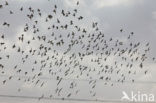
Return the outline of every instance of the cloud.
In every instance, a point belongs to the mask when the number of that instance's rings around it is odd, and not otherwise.
[[[156,11],[152,12],[152,16],[155,20],[156,18]]]
[[[107,20],[103,22],[104,18],[98,18],[107,15],[107,14],[103,13],[103,9],[99,14],[97,14],[93,12],[98,12],[101,10],[94,11],[94,9],[102,8],[106,7],[107,8],[108,15],[110,15],[108,10],[111,10],[108,8],[114,7],[115,11],[119,8],[116,6],[121,6],[121,5],[126,7],[128,5],[135,4],[136,2],[143,1],[143,0],[92,0],[79,0],[80,4],[79,8],[80,8],[82,12],[77,11],[86,17],[85,22],[79,22],[75,24],[79,24],[82,27],[86,27],[90,30],[90,24],[89,22],[93,19],[100,22],[99,23],[106,29],[104,30],[109,29],[108,33],[109,32],[114,31],[114,30],[110,24],[111,21],[115,22],[117,21],[121,22],[125,20],[121,19],[123,18],[119,19],[117,17],[118,15],[113,17],[110,17],[110,20]],[[118,95],[122,89],[129,91],[130,90],[134,90],[133,85],[127,85],[123,84],[119,85],[118,83],[113,85],[117,85],[116,87],[112,87],[106,86],[100,82],[97,83],[98,88],[97,89],[97,93],[101,93],[97,97],[103,99],[109,97],[110,97],[111,100],[114,97],[118,99]],[[45,87],[41,89],[43,90],[38,91],[39,88],[35,87],[35,88],[36,89],[32,88],[32,84],[27,84],[25,83],[21,85],[24,90],[26,91],[25,94],[27,95],[31,95],[29,94],[35,95],[40,92],[46,91],[46,89],[55,89],[55,87],[51,87],[51,84],[57,84],[48,80],[49,85],[45,85]],[[9,41],[8,39],[7,44],[7,46],[12,47],[12,42],[15,41],[18,46],[21,46],[28,50],[27,51],[38,46],[35,45],[40,43],[41,42],[36,42],[31,45],[31,48],[24,45],[25,44],[21,45],[19,41],[18,43],[15,38],[19,36],[23,33],[21,28],[20,28],[21,23],[22,25],[23,19],[20,20],[20,24],[16,24],[15,29],[17,29],[17,34],[15,33],[17,35],[13,35],[13,39]],[[16,0],[17,2],[26,3],[25,5],[32,3],[32,7],[36,9],[39,5],[37,4],[40,4],[41,8],[51,8],[51,5],[47,5],[44,0],[39,0],[39,3],[35,1],[29,0]],[[151,64],[152,69],[153,68],[150,72],[152,72],[152,74],[147,74],[149,75],[144,76],[141,74],[139,74],[138,80],[142,81],[149,80],[154,81],[155,70],[154,69],[156,66]],[[63,4],[59,2],[61,7],[64,6],[69,9],[77,7],[76,4],[77,0],[63,0]],[[20,58],[18,61],[16,54],[13,50],[8,48],[5,52],[12,54],[12,59],[11,63],[14,64],[14,62],[16,62],[20,61]],[[126,18],[122,11],[119,10],[119,14],[122,14],[118,17],[123,17],[126,21],[130,22],[135,21],[136,18],[131,18],[131,16],[129,17],[129,14]],[[79,86],[80,89],[80,86],[82,90],[82,94],[88,90],[88,85],[87,85],[83,82],[78,82]],[[89,58],[96,58],[96,55],[92,55],[91,57],[85,58],[85,62],[80,63],[84,65],[97,66],[93,64],[88,64],[91,62],[88,62]],[[47,23],[41,22],[39,25],[40,29],[41,27],[44,35],[44,31],[46,31]],[[42,21],[46,18],[47,12],[45,12],[47,10],[42,9],[40,10],[44,10],[45,16],[43,13],[42,18],[44,19],[34,18],[37,20]],[[150,86],[144,86],[146,85],[139,86],[137,85],[134,87],[139,88],[152,89]],[[147,19],[145,14],[138,15],[137,22],[139,17],[145,18],[145,20],[143,19],[145,21],[149,23],[150,23]],[[108,64],[112,64],[115,59],[115,57],[111,56],[113,57],[108,58]],[[27,41],[33,38],[31,34],[24,34],[26,35],[25,40]],[[7,102],[5,103],[11,103],[14,101],[9,101],[7,97],[2,100],[3,99],[0,99],[0,103],[2,103],[5,99]],[[28,103],[32,102],[33,103],[33,100],[28,99],[30,100],[23,99],[25,103]],[[155,20],[156,18],[156,11],[152,12],[152,16]],[[127,42],[123,37],[119,36],[118,38],[123,42]],[[31,60],[28,62],[32,62],[35,58],[40,60],[40,57],[31,57]],[[27,63],[24,67],[24,69],[28,70],[29,66],[30,63]],[[64,102],[68,103],[70,101],[53,101],[56,103],[60,103]],[[136,30],[143,30],[142,27],[137,26]],[[63,81],[62,86],[66,85],[69,82]],[[19,103],[22,101],[18,101],[18,98],[14,100],[15,103]],[[70,56],[70,54],[65,57],[64,57],[67,61]],[[136,13],[140,13],[139,11],[134,8],[133,8]],[[59,54],[59,58],[61,58],[62,54],[60,50]],[[22,17],[22,16],[23,15],[19,16],[17,20],[18,20],[19,23],[19,18],[23,18]],[[14,87],[11,87],[9,84],[8,87],[9,87],[13,90]],[[43,100],[39,102],[47,102],[46,100]],[[136,24],[142,25],[136,22],[137,23],[132,26],[138,25]],[[12,65],[8,66],[8,68],[12,68]],[[153,87],[153,91],[154,93],[155,91],[155,87]],[[52,53],[47,55],[49,55],[49,56],[53,55]],[[69,77],[73,77],[76,75],[72,75]],[[115,91],[114,95],[111,91]],[[142,36],[143,40],[146,37]],[[117,26],[121,24],[116,23]],[[44,76],[48,74],[45,72]],[[6,91],[9,92],[7,88],[6,87]],[[147,6],[147,4],[145,8],[149,8]],[[78,76],[78,72],[74,72],[77,74]],[[94,77],[98,77],[96,74]],[[12,86],[17,86],[17,84],[16,84]],[[146,10],[142,10],[144,14],[144,11]],[[11,19],[13,23],[14,20]],[[116,78],[117,78],[115,74],[114,76]],[[34,92],[36,90],[39,92]],[[16,27],[19,25],[19,28]],[[104,24],[105,25],[107,26],[105,28]],[[88,93],[84,94],[86,96],[87,94]],[[52,101],[48,101],[48,102],[49,103]],[[80,103],[78,102],[74,102],[75,103]],[[25,10],[27,9],[25,6]],[[120,9],[124,9],[126,8],[122,8]],[[16,61],[14,57],[16,57]],[[0,88],[0,90],[2,89],[4,88]],[[80,97],[82,96],[78,96],[76,97]],[[40,3],[45,2],[42,4]],[[73,102],[72,100],[71,103],[73,103]],[[132,9],[129,10],[132,11]],[[129,20],[132,19],[132,21]],[[29,91],[33,90],[32,91],[32,92]],[[65,22],[67,21],[62,21]],[[130,24],[125,24],[128,25]],[[133,68],[136,69],[138,68]]]
[[[130,0],[98,0],[94,3],[100,8],[101,8],[109,6],[114,6],[123,4],[127,4],[129,1]]]
[[[131,4],[135,2],[134,1],[136,2],[135,0],[95,0],[94,5],[98,7],[96,8],[110,7],[122,5],[125,5],[126,6]],[[137,2],[140,2],[143,0],[138,0]]]

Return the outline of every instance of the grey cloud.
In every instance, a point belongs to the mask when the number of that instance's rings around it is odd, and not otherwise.
[[[156,45],[156,29],[155,31],[156,25],[156,19],[153,18],[153,14],[156,10],[156,5],[155,7],[156,1],[154,0],[142,0],[138,2],[139,1],[133,0],[133,3],[129,5],[124,5],[104,6],[100,8],[96,5],[99,0],[95,1],[96,0],[82,0],[82,5],[79,7],[80,11],[78,11],[81,15],[85,16],[85,22],[83,23],[79,23],[79,25],[83,26],[89,29],[90,24],[91,25],[92,21],[98,21],[99,23],[99,27],[104,33],[108,38],[113,37],[119,38],[126,37],[129,33],[133,31],[135,33],[133,42],[141,41],[145,43],[145,44],[149,41],[151,44],[151,52],[150,56],[156,56],[155,51],[156,53],[155,43]],[[0,24],[2,24],[4,20],[9,20],[9,22],[14,25],[11,25],[11,30],[7,31],[7,28],[3,27],[1,27],[0,32],[1,32],[5,33],[7,37],[11,40],[17,36],[19,32],[19,28],[24,25],[25,25],[24,22],[29,22],[29,20],[25,19],[25,15],[21,14],[20,11],[16,11],[15,9],[24,6],[24,12],[31,4],[35,9],[40,8],[42,8],[43,13],[45,11],[51,12],[51,9],[47,10],[46,7],[51,8],[53,8],[53,4],[57,3],[59,7],[65,7],[67,10],[73,8],[73,5],[67,3],[67,2],[71,2],[70,0],[64,1],[55,1],[55,0],[50,4],[49,2],[45,2],[42,0],[35,2],[31,0],[27,1],[19,1],[17,0],[13,1],[14,0],[10,1],[10,7],[0,11],[0,15],[4,15],[0,17]],[[156,95],[156,91],[155,84],[122,84],[118,83],[113,87],[109,86],[105,86],[104,83],[98,82],[100,83],[97,83],[99,87],[95,90],[98,91],[98,97],[96,98],[109,99],[120,99],[122,95],[122,91],[136,91],[140,90],[149,93],[148,91],[150,91]],[[22,99],[4,98],[0,97],[0,103],[14,103],[12,102],[19,103],[23,101],[23,100],[27,103],[31,103],[38,102],[37,100],[29,99]],[[36,88],[31,91],[32,89],[29,90],[29,86],[27,87],[23,87],[24,91],[26,92],[22,95],[41,95],[38,93],[47,91],[52,88],[49,86],[55,82],[51,82],[47,86],[46,85],[47,89],[38,91]],[[17,85],[22,86],[22,82],[12,86],[8,85],[5,89],[0,84],[0,90],[2,91],[1,93],[7,94],[9,89],[10,90],[12,91],[11,94],[15,94],[15,90],[12,90],[12,88],[16,88]],[[86,96],[89,91],[85,92],[88,88],[88,85],[84,83],[79,83],[79,86],[83,91],[79,97],[84,98],[91,98]],[[154,81],[155,79],[155,75],[156,71],[154,70],[156,66],[154,63],[150,64],[150,62],[146,64],[148,65],[152,65],[148,67],[151,68],[151,74],[150,72],[151,79],[149,80]],[[8,16],[8,10],[13,10],[15,14],[17,14],[20,16],[13,20],[11,16]],[[145,77],[148,81],[148,76],[146,77],[142,76],[142,74],[141,74],[139,75],[138,75],[137,79],[141,80],[145,80]],[[58,101],[53,100],[54,103],[70,102],[73,103],[72,101]],[[40,103],[44,102],[49,103],[52,101],[50,100],[41,100]],[[122,27],[124,31],[121,35],[119,30],[120,30]],[[29,68],[29,63],[26,64],[25,68]],[[65,86],[69,84],[65,82],[62,86]],[[43,24],[39,27],[44,27],[45,24],[40,23]],[[74,103],[82,103],[84,102],[79,102],[75,101]],[[75,51],[79,49],[80,48],[75,48]],[[12,64],[10,67],[8,64],[8,68],[11,68]],[[17,62],[19,61],[15,61],[13,62]],[[3,78],[0,79],[2,81]],[[87,64],[84,63],[86,66]],[[13,55],[16,56],[16,54]],[[114,78],[116,77],[115,75]]]

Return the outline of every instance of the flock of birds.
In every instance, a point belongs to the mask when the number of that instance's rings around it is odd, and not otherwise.
[[[130,32],[126,38],[126,42],[121,40],[117,38],[109,37],[109,38],[102,32],[98,26],[98,22],[93,22],[91,26],[91,30],[87,30],[88,28],[81,26],[85,20],[85,18],[79,14],[78,5],[79,7],[79,1],[76,2],[76,8],[72,10],[61,9],[54,3],[50,13],[46,13],[46,12],[39,8],[33,8],[32,6],[26,7],[22,6],[15,11],[11,10],[8,12],[10,16],[15,15],[15,18],[11,18],[16,20],[16,13],[19,12],[23,13],[24,17],[23,19],[28,21],[21,26],[23,30],[22,33],[17,35],[16,41],[8,45],[7,42],[7,36],[4,31],[0,33],[0,75],[7,75],[8,71],[12,71],[11,75],[10,75],[2,81],[0,81],[0,84],[5,86],[9,82],[13,80],[19,81],[23,81],[23,83],[29,82],[30,83],[40,87],[40,88],[44,87],[47,82],[42,80],[42,77],[54,78],[57,82],[55,92],[48,95],[51,99],[55,94],[63,99],[65,98],[69,98],[73,95],[77,95],[81,89],[69,93],[65,96],[61,97],[61,93],[64,89],[63,87],[59,88],[60,85],[63,85],[62,81],[66,79],[72,79],[69,89],[75,89],[76,86],[78,86],[76,80],[80,80],[85,79],[91,87],[90,94],[94,97],[97,95],[95,90],[97,81],[101,80],[106,85],[114,86],[114,82],[111,81],[122,82],[128,81],[135,82],[135,76],[142,71],[145,76],[149,71],[149,69],[143,67],[147,60],[151,60],[155,63],[155,58],[149,58],[148,55],[150,48],[149,43],[133,42],[130,40],[134,37],[134,32]],[[6,20],[1,24],[1,28],[8,29],[13,28],[11,24]],[[7,1],[3,2],[1,0],[0,7],[0,12],[11,4]],[[119,33],[123,34],[125,29],[120,29]],[[43,92],[39,100],[45,97]],[[22,92],[22,88],[18,88],[18,92]],[[14,65],[13,60],[17,61]],[[11,64],[12,68],[7,67]],[[43,27],[40,25],[46,25]],[[23,75],[26,78],[22,78]],[[6,52],[9,50],[10,52]]]

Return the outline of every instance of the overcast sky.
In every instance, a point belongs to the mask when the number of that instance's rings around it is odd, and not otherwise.
[[[78,12],[84,17],[84,21],[78,24],[90,30],[90,26],[93,21],[97,21],[100,29],[108,38],[112,37],[114,38],[118,38],[124,41],[126,36],[132,32],[135,32],[131,42],[137,42],[139,41],[145,44],[148,42],[150,43],[150,52],[148,56],[152,58],[152,57],[156,57],[156,46],[155,48],[156,40],[156,0],[79,0],[80,4],[78,8]],[[30,6],[35,9],[41,8],[43,15],[50,12],[50,7],[53,7],[54,4],[57,4],[58,8],[63,8],[67,10],[75,9],[77,0],[17,0],[8,0],[10,6],[5,8],[0,9],[0,34],[4,34],[7,39],[7,45],[10,46],[14,42],[18,43],[15,39],[23,32],[21,27],[28,21],[22,18],[26,15],[23,14],[28,12],[26,11],[22,14],[19,10],[22,5],[25,11]],[[144,76],[142,72],[140,72],[135,79],[137,81],[144,81],[137,83],[114,83],[114,86],[107,85],[103,85],[100,81],[96,83],[98,86],[96,89],[97,94],[96,98],[103,100],[120,100],[122,96],[122,91],[126,91],[128,94],[132,91],[150,94],[153,93],[156,97],[156,83],[150,83],[155,81],[156,75],[156,64],[150,61],[145,64],[145,68],[149,70],[148,74]],[[0,83],[0,91],[0,95],[14,95],[21,96],[19,95],[28,96],[39,96],[43,93],[49,93],[49,89],[50,90],[54,89],[52,84],[56,84],[56,80],[45,80],[48,84],[43,88],[33,87],[32,85],[21,82],[18,82],[14,79],[5,86]],[[23,98],[14,98],[0,97],[0,103],[52,103],[83,103],[87,103],[82,101],[74,101],[48,100],[43,100],[39,101],[35,99]],[[88,95],[88,84],[84,81],[77,81],[79,85],[79,88],[82,92],[77,96],[73,96],[73,98],[86,99],[95,99]],[[21,57],[11,50],[7,50],[4,54],[0,54],[0,55],[4,55],[5,53],[9,53],[15,57],[16,57],[16,60],[13,58],[8,61],[2,61],[7,65],[8,75],[12,72],[8,69],[14,66],[12,65],[19,62],[17,59]],[[4,21],[10,22],[11,26],[9,30],[2,26]],[[66,87],[70,81],[64,79],[62,86]],[[44,34],[45,28],[45,24],[41,23],[40,28],[42,28]],[[11,10],[17,15],[10,16],[9,10]],[[31,67],[30,62],[22,68],[27,68]],[[17,92],[19,86],[23,92],[21,94]],[[0,82],[1,82],[7,77],[0,77]],[[0,0],[0,4],[4,4],[5,2],[4,0]],[[31,38],[31,34],[26,37],[26,39]],[[123,33],[120,33],[120,29],[123,29]],[[93,101],[88,103],[97,103]],[[113,75],[114,79],[117,75]],[[32,45],[35,47],[37,44]],[[86,60],[86,66],[87,64],[87,58]]]

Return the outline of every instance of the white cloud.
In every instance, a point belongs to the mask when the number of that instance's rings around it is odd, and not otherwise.
[[[133,3],[135,1],[136,2],[135,0],[96,0],[94,4],[99,8],[107,7],[110,6],[108,7],[113,6],[124,5],[128,5]],[[137,2],[141,2],[143,0],[138,0]]]

